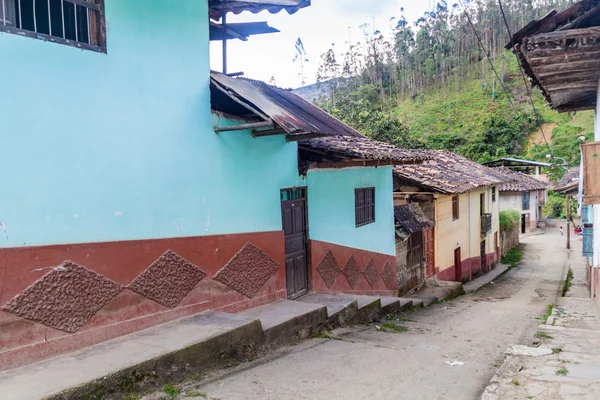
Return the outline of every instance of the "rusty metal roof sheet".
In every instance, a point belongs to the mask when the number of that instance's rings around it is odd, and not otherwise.
[[[431,155],[424,151],[399,148],[391,144],[374,140],[361,136],[357,137],[343,136],[330,136],[319,138],[299,141],[299,145],[301,149],[322,151],[335,158],[348,158],[364,160],[374,160],[398,162],[408,162],[428,160],[431,159]]]
[[[417,204],[412,203],[393,207],[396,227],[397,230],[402,230],[404,234],[401,236],[406,237],[414,233],[422,231],[425,229],[435,226],[435,223],[428,218]]]
[[[430,150],[426,152],[433,158],[420,164],[400,166],[396,166],[392,169],[397,177],[437,192],[445,194],[462,194],[480,188],[498,185],[514,180],[500,171],[487,167],[445,150]]]
[[[549,183],[539,179],[534,176],[525,174],[521,172],[515,171],[507,167],[496,167],[495,169],[514,179],[510,182],[505,183],[500,186],[499,190],[505,192],[526,192],[530,191],[543,190],[549,188]]]
[[[290,136],[311,134],[324,135],[333,135],[362,137],[362,135],[347,125],[338,120],[316,106],[291,92],[259,81],[243,78],[234,78],[218,72],[211,72],[211,84],[215,85],[238,103],[244,104],[248,109],[254,111],[263,118],[272,120]]]
[[[244,11],[249,11],[253,13],[257,13],[266,10],[273,14],[278,13],[283,10],[287,11],[290,15],[303,8],[311,5],[311,0],[209,0],[209,8],[214,11],[222,15],[231,12],[238,14]]]

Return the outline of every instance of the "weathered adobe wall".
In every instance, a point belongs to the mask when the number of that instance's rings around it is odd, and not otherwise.
[[[234,312],[286,298],[283,232],[273,232],[170,239],[0,249],[0,270],[7,270],[0,297],[0,371],[82,348],[175,319],[208,310]]]
[[[509,250],[519,245],[520,243],[519,239],[520,231],[520,224],[513,226],[510,230],[506,231],[501,230],[500,235],[501,257],[507,254]]]

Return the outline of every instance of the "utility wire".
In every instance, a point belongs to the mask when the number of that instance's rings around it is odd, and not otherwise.
[[[461,0],[458,1],[462,7],[464,13],[478,41],[480,46],[492,68],[500,84],[504,91],[508,94],[507,98],[508,98],[512,106],[515,110],[518,115],[519,111],[513,101],[512,97],[512,93],[508,90],[504,84],[489,55],[485,48],[481,39],[464,5]]]
[[[539,118],[539,113],[535,105],[530,88],[529,83],[526,78],[523,68],[519,59],[517,59],[517,63],[519,67],[520,73],[525,85],[527,92],[529,98],[536,118]],[[509,40],[512,41],[513,37],[507,20],[501,0],[498,0],[498,2],[503,19],[509,35]],[[554,157],[548,141],[544,132],[542,124],[540,124],[540,130],[550,155]],[[513,54],[514,52],[516,57],[515,49],[515,45],[513,42]]]

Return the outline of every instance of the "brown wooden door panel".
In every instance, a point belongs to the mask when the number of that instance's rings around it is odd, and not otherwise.
[[[308,293],[308,269],[307,256],[308,252],[307,245],[306,202],[305,189],[289,189],[281,192],[291,192],[282,196],[282,217],[283,229],[285,236],[285,249],[286,277],[288,298],[294,299]],[[301,197],[297,194],[302,193]]]

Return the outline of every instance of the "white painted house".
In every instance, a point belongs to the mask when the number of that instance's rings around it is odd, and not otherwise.
[[[517,210],[521,215],[521,233],[523,234],[536,231],[542,212],[542,208],[547,199],[548,183],[543,181],[537,177],[525,174],[506,167],[495,168],[514,179],[512,182],[506,183],[499,187],[499,207],[500,211],[509,210]]]

